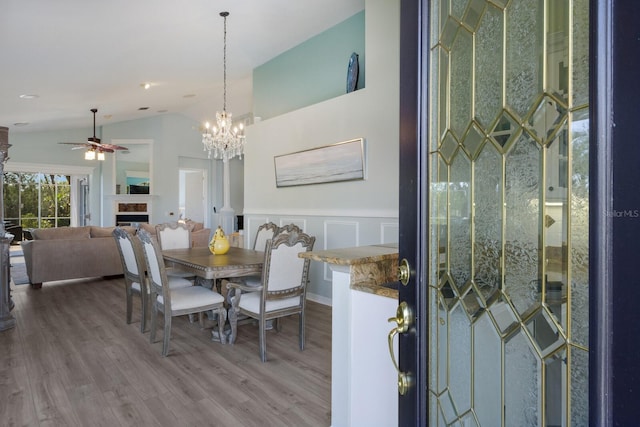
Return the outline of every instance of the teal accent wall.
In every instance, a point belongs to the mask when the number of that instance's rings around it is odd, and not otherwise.
[[[365,88],[365,11],[362,11],[324,32],[283,53],[275,58],[254,69],[253,78],[254,116],[266,119],[342,95],[346,93],[347,68],[350,56],[355,51],[359,56],[359,75],[357,89]]]

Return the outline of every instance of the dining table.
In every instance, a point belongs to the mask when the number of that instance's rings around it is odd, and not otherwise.
[[[234,278],[261,274],[264,262],[264,252],[236,247],[230,247],[226,254],[212,254],[208,247],[191,247],[193,248],[170,249],[162,251],[165,266],[177,268],[192,273],[196,276],[195,284],[212,288],[217,283],[217,289],[221,294],[220,279]],[[220,337],[217,330],[212,330],[212,337],[213,341],[224,341],[224,337]]]

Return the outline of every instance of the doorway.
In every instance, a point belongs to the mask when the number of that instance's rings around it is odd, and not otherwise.
[[[203,169],[187,168],[179,168],[179,211],[180,219],[189,219],[196,222],[201,222],[208,226],[207,205],[207,196],[208,192],[207,187],[207,170]]]

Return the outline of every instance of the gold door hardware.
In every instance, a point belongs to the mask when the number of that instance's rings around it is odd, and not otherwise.
[[[410,277],[410,268],[409,263],[406,258],[403,258],[399,266],[398,267],[398,279],[402,284],[406,286],[408,284]]]
[[[406,373],[400,371],[399,367],[395,359],[393,348],[393,342],[394,336],[398,333],[406,333],[414,320],[413,312],[407,303],[403,301],[400,304],[397,309],[396,316],[388,319],[389,322],[395,322],[396,326],[388,333],[388,343],[390,355],[395,368],[398,373],[398,391],[400,395],[405,395],[412,383],[410,376]]]

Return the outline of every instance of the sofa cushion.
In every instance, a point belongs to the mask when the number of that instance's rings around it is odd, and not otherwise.
[[[156,235],[156,230],[155,225],[153,225],[146,223],[140,223],[138,228],[146,231],[151,235],[154,236]]]
[[[90,231],[91,227],[87,226],[82,227],[69,227],[47,228],[31,229],[31,234],[34,240],[70,239],[86,239],[90,238]]]
[[[90,233],[91,238],[113,237],[113,231],[116,227],[102,227],[92,226]],[[129,233],[134,235],[136,231],[136,227],[124,226],[123,229]]]
[[[187,219],[184,222],[188,227],[192,227],[191,231],[198,231],[203,229],[204,228],[204,224],[202,222],[198,222]]]

